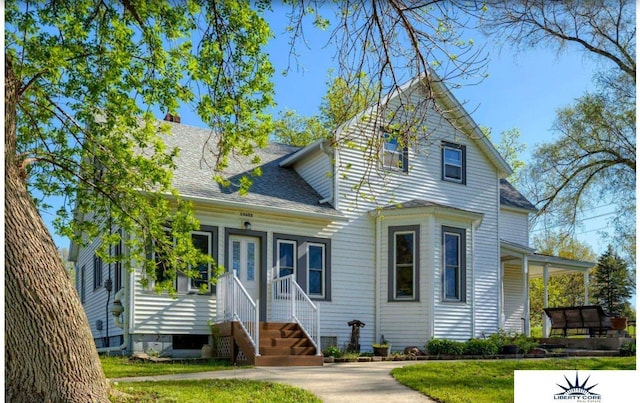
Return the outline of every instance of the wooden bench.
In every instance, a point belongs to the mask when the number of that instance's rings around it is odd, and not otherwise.
[[[550,308],[544,308],[545,313],[551,319],[551,335],[556,331],[561,331],[563,336],[566,337],[569,330],[576,330],[575,334],[589,334],[590,338],[597,335],[604,336],[611,327],[610,319],[605,313],[603,309],[600,305],[592,305],[590,306],[558,307]]]

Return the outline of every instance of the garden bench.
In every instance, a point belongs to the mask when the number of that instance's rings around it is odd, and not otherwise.
[[[559,307],[549,308],[544,308],[545,313],[551,319],[551,335],[556,331],[562,331],[563,336],[566,337],[569,330],[575,330],[577,334],[586,334],[579,331],[587,332],[592,337],[605,335],[608,330],[611,329],[611,322],[609,316],[606,315],[603,309],[600,305],[592,305],[588,306]]]

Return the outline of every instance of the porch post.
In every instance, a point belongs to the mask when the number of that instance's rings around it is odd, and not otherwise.
[[[586,270],[584,273],[584,288],[585,292],[584,297],[584,305],[589,305],[589,270]]]
[[[523,255],[522,265],[523,279],[523,295],[524,299],[523,308],[524,309],[523,316],[523,332],[526,336],[530,336],[529,321],[530,317],[529,310],[529,299],[528,264],[528,259],[527,255]]]
[[[548,292],[549,270],[549,265],[545,264],[543,268],[543,281],[544,285],[543,304],[543,308],[548,308]],[[543,337],[549,337],[549,320],[545,314],[543,314]]]

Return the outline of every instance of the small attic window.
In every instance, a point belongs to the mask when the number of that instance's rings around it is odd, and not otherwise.
[[[402,147],[399,143],[400,133],[381,126],[382,144],[382,159],[383,168],[389,170],[394,170],[408,172],[408,147]]]

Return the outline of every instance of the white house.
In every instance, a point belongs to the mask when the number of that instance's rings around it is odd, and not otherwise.
[[[298,322],[310,343],[305,351],[313,355],[330,345],[345,347],[350,341],[351,329],[346,322],[356,319],[366,323],[359,333],[361,349],[367,350],[384,335],[396,351],[408,346],[423,346],[431,337],[464,340],[496,332],[500,329],[528,333],[528,279],[565,270],[587,271],[593,264],[537,255],[529,246],[529,216],[536,208],[504,179],[512,170],[449,91],[440,83],[431,83],[437,103],[425,106],[422,82],[416,79],[386,101],[391,106],[403,97],[419,107],[430,133],[415,145],[404,149],[388,133],[372,108],[341,126],[335,134],[336,142],[321,140],[301,149],[275,143],[256,151],[261,159],[262,176],[256,177],[247,197],[239,195],[235,187],[224,188],[212,180],[210,170],[200,166],[201,147],[211,131],[172,122],[167,144],[181,148],[173,183],[182,197],[193,202],[202,228],[193,234],[194,243],[231,271],[204,295],[196,293],[199,284],[210,279],[205,267],[200,279],[177,278],[177,298],[157,294],[140,286],[141,269],[128,274],[116,265],[107,266],[94,257],[95,242],[85,248],[71,247],[77,269],[77,285],[98,349],[137,351],[153,349],[173,356],[199,354],[200,347],[210,341],[210,323],[220,323],[221,336],[233,337],[228,349],[239,348],[251,360],[265,355],[285,337],[256,322]],[[232,159],[226,174],[234,180],[256,167],[244,159]],[[114,317],[109,304],[119,300],[124,312]],[[241,324],[237,331],[248,334],[246,340],[233,336],[233,321]],[[110,292],[104,291],[107,277],[115,284]]]

